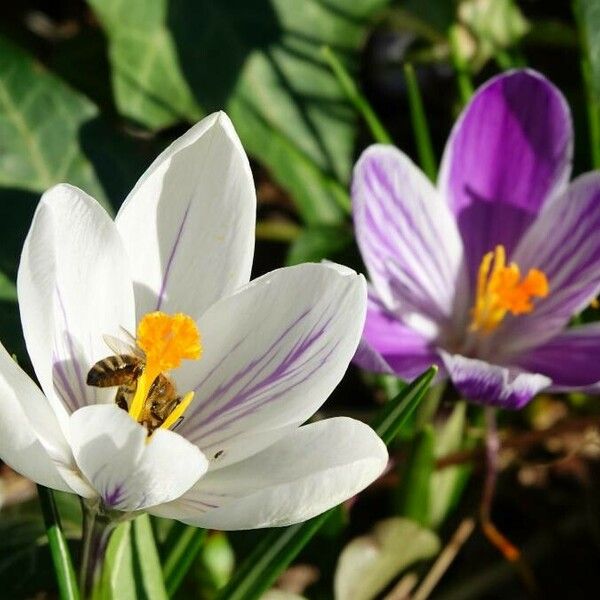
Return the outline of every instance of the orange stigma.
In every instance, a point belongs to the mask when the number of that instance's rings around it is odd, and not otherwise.
[[[201,358],[202,350],[200,334],[194,320],[187,315],[180,313],[172,315],[157,311],[145,315],[140,321],[137,331],[137,344],[145,355],[145,366],[143,372],[138,381],[136,392],[130,406],[129,414],[138,421],[151,385],[158,376],[180,366],[182,359],[195,360]],[[187,406],[191,400],[194,393],[189,393],[181,404]],[[179,413],[184,410],[180,408]]]
[[[525,277],[521,278],[519,267],[514,263],[506,264],[505,248],[501,245],[497,245],[495,250],[484,255],[478,271],[477,286],[475,304],[472,311],[471,331],[489,333],[498,327],[508,312],[514,315],[527,314],[534,310],[533,297],[544,298],[549,294],[549,285],[545,274],[537,269],[530,269]]]

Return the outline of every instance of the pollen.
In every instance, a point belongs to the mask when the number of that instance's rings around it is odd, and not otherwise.
[[[520,315],[532,312],[535,308],[533,298],[545,298],[549,293],[549,285],[545,274],[537,269],[530,269],[526,276],[522,278],[518,265],[514,263],[506,264],[505,248],[499,244],[494,250],[484,255],[479,268],[478,274],[475,304],[472,311],[471,331],[489,333],[498,327],[507,314]]]
[[[157,311],[145,315],[138,324],[136,343],[145,355],[145,366],[137,384],[136,391],[129,410],[130,414],[135,420],[139,420],[143,410],[145,401],[153,383],[158,376],[179,367],[183,359],[198,360],[202,354],[201,336],[194,320],[187,315],[180,313],[172,315]],[[177,411],[179,416],[191,401],[193,394],[191,394],[186,402],[182,402],[183,407]]]
[[[199,331],[193,319],[187,315],[181,313],[170,315],[157,311],[145,315],[139,323],[137,333],[137,343],[141,350],[145,353],[147,364],[152,364],[160,372],[168,371],[179,367],[182,359],[196,360],[200,358],[202,349]]]

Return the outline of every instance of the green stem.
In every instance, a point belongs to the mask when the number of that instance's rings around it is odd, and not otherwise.
[[[99,501],[90,501],[82,499],[83,522],[82,555],[79,578],[81,595],[85,599],[91,598],[92,594],[101,574],[110,537],[118,525],[118,521],[112,519],[100,510]]]
[[[594,86],[591,62],[589,56],[589,45],[581,13],[581,8],[576,0],[573,4],[573,9],[579,34],[581,58],[581,68],[586,94],[586,102],[590,150],[592,161],[592,167],[596,169],[600,168],[600,99],[594,90]]]
[[[433,149],[429,130],[416,75],[413,66],[409,63],[404,64],[404,73],[407,85],[409,106],[411,115],[412,126],[416,141],[420,164],[424,172],[426,173],[430,180],[435,181],[437,174],[437,164]]]
[[[59,588],[59,593],[61,600],[79,600],[79,592],[77,587],[75,574],[67,544],[61,528],[60,519],[52,491],[38,484],[37,489],[48,540],[50,550]]]
[[[458,36],[459,31],[456,25],[452,25],[449,31],[450,52],[453,65],[456,73],[458,86],[461,98],[462,105],[466,105],[473,94],[474,89],[468,64],[463,58],[460,52]]]
[[[358,88],[341,62],[329,47],[325,46],[321,50],[321,54],[333,72],[341,86],[348,99],[354,106],[357,111],[361,114],[368,126],[374,139],[379,143],[392,144],[392,138],[379,119],[367,100],[360,92]]]

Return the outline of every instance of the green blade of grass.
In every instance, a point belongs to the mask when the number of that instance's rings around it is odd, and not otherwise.
[[[57,581],[61,600],[79,600],[80,596],[74,569],[68,547],[60,523],[60,519],[52,491],[38,484],[37,488],[40,504]]]
[[[234,576],[218,596],[218,600],[254,600],[259,598],[275,581],[328,519],[336,509],[332,509],[306,522],[281,529],[275,529],[268,531],[241,565]],[[437,367],[432,367],[407,386],[393,399],[388,402],[371,425],[388,446],[396,437],[426,393],[437,371]]]
[[[437,165],[426,117],[416,75],[413,66],[409,63],[404,64],[404,73],[407,86],[409,106],[412,126],[416,142],[421,167],[431,181],[435,182],[437,175]]]
[[[348,99],[362,116],[369,128],[374,139],[379,143],[390,144],[393,142],[391,137],[364,96],[360,92],[355,83],[341,62],[334,53],[328,46],[324,46],[321,50],[321,54],[338,80],[342,88]]]
[[[469,66],[462,56],[460,51],[459,42],[459,31],[456,25],[450,26],[449,35],[450,53],[457,79],[458,86],[461,99],[461,103],[463,106],[467,104],[473,94],[474,90]]]
[[[163,576],[168,596],[172,597],[179,588],[189,570],[198,556],[206,537],[206,530],[197,528],[190,526],[184,526],[183,530],[175,542],[170,549],[163,566]]]
[[[581,52],[581,68],[586,94],[586,101],[591,162],[594,169],[600,168],[600,36],[597,31],[600,23],[600,10],[597,2],[592,2],[588,0],[575,0],[572,4],[580,40]]]

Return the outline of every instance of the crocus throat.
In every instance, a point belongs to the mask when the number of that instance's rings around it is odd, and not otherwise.
[[[549,285],[545,274],[537,269],[530,269],[526,276],[522,278],[517,264],[513,262],[506,266],[506,259],[505,248],[499,244],[494,250],[485,254],[481,262],[478,273],[475,303],[472,309],[472,319],[469,330],[485,333],[489,333],[498,327],[508,312],[514,315],[528,314],[534,310],[533,297],[544,298],[549,294]]]
[[[202,349],[200,334],[194,320],[187,315],[181,313],[170,315],[157,311],[145,315],[138,324],[136,343],[145,355],[145,365],[142,373],[138,380],[136,391],[129,409],[129,413],[134,420],[139,421],[144,409],[144,405],[153,383],[158,376],[179,367],[183,359],[196,360],[201,357]],[[169,428],[175,424],[189,405],[192,400],[194,393],[189,391],[181,400],[160,426],[164,428]]]

